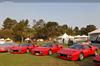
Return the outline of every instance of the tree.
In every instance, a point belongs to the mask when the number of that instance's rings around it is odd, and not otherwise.
[[[6,18],[3,23],[3,29],[9,29],[9,30],[13,28],[17,22],[16,20],[13,20],[9,18]]]
[[[87,31],[85,27],[82,27],[80,31],[80,35],[87,35]]]
[[[88,35],[88,33],[96,29],[96,26],[94,25],[87,25],[86,28],[84,27],[81,28],[80,33],[82,35]]]
[[[5,30],[1,30],[0,33],[0,37],[6,38],[10,37],[9,38],[13,39],[14,35],[12,30],[6,29]]]
[[[74,31],[75,35],[79,35],[79,28],[76,26],[73,31]]]
[[[41,19],[38,21],[34,20],[35,24],[33,26],[35,29],[42,28],[45,26],[45,21],[42,19]]]
[[[56,22],[47,22],[47,23],[43,29],[43,33],[49,36],[49,37],[53,37],[55,35],[56,36],[58,32],[57,30],[58,26],[58,23]]]
[[[61,27],[67,29],[68,29],[68,26],[69,25],[65,24]]]
[[[65,32],[69,35],[74,35],[74,32],[72,27],[68,27],[67,31]]]
[[[23,42],[24,38],[27,37],[28,33],[27,30],[29,26],[28,23],[29,23],[28,20],[22,20],[18,23],[17,24],[13,30],[16,36],[16,37],[20,37],[22,42]]]
[[[88,33],[94,30],[96,30],[96,26],[94,25],[88,25],[87,24],[86,29]]]

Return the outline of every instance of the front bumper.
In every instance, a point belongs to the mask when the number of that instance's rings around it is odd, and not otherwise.
[[[75,56],[71,55],[62,54],[58,54],[58,58],[64,59],[65,60],[69,60],[76,61],[77,59]]]
[[[34,55],[38,56],[42,56],[46,55],[44,52],[40,51],[32,51],[31,53]]]
[[[22,54],[21,50],[10,50],[10,53],[13,54]]]

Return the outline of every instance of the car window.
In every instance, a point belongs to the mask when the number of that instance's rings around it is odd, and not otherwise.
[[[47,44],[43,45],[43,47],[52,47],[52,45],[50,44]]]
[[[83,49],[83,46],[78,44],[76,44],[71,46],[68,48],[75,49],[79,49],[79,50]]]
[[[85,49],[87,49],[91,47],[89,45],[85,45],[84,48]]]
[[[32,44],[21,44],[18,46],[32,46]]]

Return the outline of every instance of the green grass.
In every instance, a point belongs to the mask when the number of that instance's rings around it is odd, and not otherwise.
[[[36,56],[29,54],[14,54],[4,53],[0,53],[0,66],[63,66],[67,65],[74,66],[78,66],[78,64],[74,64],[76,63],[72,61],[68,61],[60,59],[57,58],[56,55],[48,56]]]

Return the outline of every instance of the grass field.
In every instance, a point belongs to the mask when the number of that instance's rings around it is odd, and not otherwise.
[[[4,53],[0,53],[0,66],[93,66],[92,60],[93,58],[93,56],[85,58],[84,60],[80,61],[70,61],[64,60],[57,58],[56,54],[49,56],[38,56],[32,55],[28,53],[24,54],[16,54]],[[100,51],[99,49],[99,53],[100,55]]]

